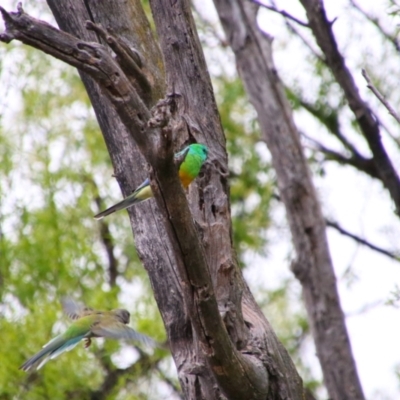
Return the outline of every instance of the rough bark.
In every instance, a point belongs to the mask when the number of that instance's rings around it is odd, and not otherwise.
[[[350,344],[336,285],[336,280],[327,243],[324,220],[301,145],[299,135],[294,123],[290,107],[272,60],[272,39],[258,29],[256,19],[258,6],[244,0],[214,0],[221,21],[230,45],[235,54],[238,71],[244,82],[250,100],[256,109],[263,137],[271,153],[281,197],[284,203],[291,231],[297,258],[292,265],[292,270],[301,283],[306,307],[311,325],[318,356],[321,364],[325,383],[331,398],[336,400],[364,398]]]
[[[67,34],[29,17],[20,10],[10,14],[1,9],[7,30],[0,38],[4,42],[16,39],[48,53],[80,69],[82,77],[91,99],[113,161],[116,177],[124,194],[128,194],[146,175],[144,159],[152,166],[152,185],[158,207],[151,201],[129,210],[138,252],[149,274],[166,328],[185,397],[192,399],[288,399],[304,399],[304,392],[301,381],[286,351],[279,342],[256,304],[239,271],[232,247],[225,144],[207,71],[187,1],[178,0],[171,4],[153,0],[151,4],[163,51],[171,91],[167,97],[150,109],[165,93],[161,57],[139,2],[111,1],[105,2],[47,0],[60,26]],[[173,150],[192,139],[206,143],[210,149],[210,158],[203,175],[190,189],[191,211],[189,207],[172,161]],[[106,43],[117,57],[111,57],[110,49],[98,43]]]

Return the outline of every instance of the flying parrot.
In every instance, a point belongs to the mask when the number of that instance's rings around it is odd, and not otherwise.
[[[185,189],[189,186],[192,181],[198,176],[201,169],[208,156],[208,147],[202,144],[191,144],[176,154],[175,155],[175,160],[181,163],[179,169],[179,175],[181,182]],[[154,196],[153,195],[150,185],[150,180],[146,179],[133,193],[120,202],[94,216],[95,219],[99,220],[110,214],[111,214],[119,210],[125,209],[135,204],[146,200]]]
[[[36,366],[38,370],[48,361],[56,357],[64,352],[72,349],[82,340],[86,340],[85,347],[90,347],[92,337],[100,337],[116,339],[125,339],[137,341],[152,347],[158,346],[156,342],[148,336],[138,333],[127,325],[130,320],[130,313],[124,309],[116,309],[109,311],[97,311],[81,305],[70,298],[66,298],[62,300],[64,312],[74,321],[64,333],[57,336],[44,345],[42,350],[37,353],[22,365],[20,369],[27,371]]]

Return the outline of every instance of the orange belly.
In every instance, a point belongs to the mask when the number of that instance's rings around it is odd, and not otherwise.
[[[181,182],[185,189],[186,188],[187,188],[193,180],[193,177],[185,172],[183,171],[179,171],[179,175]]]

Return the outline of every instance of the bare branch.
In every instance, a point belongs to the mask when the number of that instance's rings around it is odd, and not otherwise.
[[[319,151],[325,156],[326,160],[331,160],[336,161],[340,164],[345,165],[350,165],[354,167],[360,171],[365,173],[375,179],[380,179],[377,169],[375,164],[371,158],[366,158],[362,156],[357,152],[356,152],[349,157],[337,151],[331,149],[312,138],[308,136],[304,133],[301,133],[304,137],[315,145],[314,150]]]
[[[158,158],[153,160],[156,173],[155,179],[158,185],[152,187],[154,193],[159,193],[158,203],[161,209],[166,209],[167,220],[172,224],[167,229],[176,253],[180,256],[177,261],[179,274],[188,284],[187,297],[189,308],[197,310],[192,317],[192,322],[204,349],[207,349],[207,361],[215,368],[223,368],[217,379],[223,389],[232,399],[247,396],[251,393],[253,399],[263,399],[268,391],[268,378],[265,370],[256,364],[249,358],[237,352],[228,336],[220,315],[203,247],[195,240],[197,233],[190,210],[184,197],[180,198],[173,192],[179,189],[183,192],[182,187],[177,180],[175,166],[166,158],[164,154],[160,154]],[[167,144],[160,147],[160,152],[167,148]],[[242,376],[236,383],[232,381]],[[188,219],[192,224],[187,224]],[[173,187],[177,184],[177,188]]]
[[[399,115],[393,108],[380,92],[373,84],[368,74],[365,69],[362,69],[362,74],[365,79],[367,83],[367,87],[373,92],[378,99],[385,107],[388,111],[396,120],[400,125],[400,117]]]
[[[389,33],[380,22],[379,19],[369,14],[358,5],[354,0],[350,0],[350,2],[355,9],[359,11],[362,15],[376,27],[383,37],[389,41],[394,47],[397,52],[400,52],[400,46],[396,36]]]
[[[387,250],[375,245],[363,238],[348,231],[343,228],[336,222],[329,219],[325,218],[325,222],[327,226],[332,228],[336,230],[343,235],[349,237],[358,243],[389,257],[390,258],[400,262],[400,254],[396,253],[397,252]],[[273,194],[273,198],[277,200],[278,202],[282,202],[281,197],[277,194]]]
[[[387,124],[382,121],[381,118],[377,117],[377,121],[378,120],[380,125],[397,147],[400,148],[400,135],[397,135],[392,132],[391,128],[388,127]]]
[[[155,369],[156,369],[159,374],[159,375],[163,382],[165,382],[171,389],[179,399],[184,400],[182,393],[179,387],[174,381],[167,376],[166,375],[161,369],[159,365],[156,365]]]
[[[108,398],[110,394],[119,383],[119,379],[125,376],[134,377],[138,377],[145,376],[153,370],[158,370],[158,366],[163,357],[151,357],[147,354],[143,352],[140,352],[140,358],[130,366],[126,368],[115,368],[110,359],[109,356],[104,354],[104,351],[100,350],[96,355],[101,365],[105,372],[105,377],[99,389],[95,390],[90,393],[90,400],[104,400]]]
[[[100,223],[100,237],[105,249],[107,255],[108,261],[108,267],[109,283],[112,288],[116,285],[116,281],[119,274],[118,271],[118,262],[115,256],[115,248],[113,238],[110,231],[108,223],[103,220]],[[100,211],[105,208],[100,207],[101,202],[100,197],[97,197],[95,202],[99,205],[98,210]]]
[[[114,244],[112,238],[111,232],[110,232],[108,224],[103,221],[100,224],[100,237],[106,251],[108,259],[108,263],[109,283],[112,288],[116,285],[116,280],[118,276],[118,262],[115,256],[114,251]]]
[[[297,27],[286,18],[285,19],[285,23],[289,30],[291,32],[299,38],[315,57],[323,63],[326,64],[325,60],[322,55],[318,52],[306,37],[299,31],[301,30]],[[274,0],[271,0],[272,6],[276,8],[276,6]],[[308,24],[307,27],[309,27]]]
[[[366,313],[377,307],[379,307],[385,304],[385,301],[383,300],[376,300],[376,301],[366,304],[357,310],[347,313],[346,314],[346,318],[350,318],[356,316]]]
[[[392,259],[400,262],[400,254],[395,254],[397,253],[382,248],[373,244],[365,239],[348,231],[339,225],[338,223],[328,219],[326,219],[326,225],[336,230],[343,235],[349,237],[358,243],[371,249]]]
[[[116,284],[116,280],[119,274],[118,271],[118,266],[119,264],[117,259],[115,256],[115,248],[113,238],[110,231],[109,226],[107,222],[101,219],[100,224],[100,239],[103,245],[107,255],[108,260],[108,264],[107,268],[108,272],[108,280],[111,287],[114,287]],[[82,174],[82,180],[86,182],[93,187],[94,196],[94,200],[99,211],[104,210],[104,205],[99,193],[96,183],[92,177],[84,174]]]
[[[348,151],[353,154],[359,156],[358,150],[356,148],[342,132],[340,128],[339,116],[339,110],[331,108],[329,104],[327,104],[321,107],[317,107],[317,105],[311,104],[295,94],[289,87],[285,89],[290,92],[292,96],[296,96],[297,99],[300,105],[303,107],[321,123],[326,127],[329,132],[335,136]]]
[[[366,103],[362,99],[352,76],[346,65],[343,57],[339,51],[332,29],[332,24],[327,18],[322,0],[300,0],[306,11],[310,27],[318,44],[325,56],[326,62],[343,91],[350,107],[354,114],[356,119],[373,155],[374,160],[381,179],[384,185],[388,190],[396,208],[396,213],[400,216],[400,179],[385,149],[381,140],[379,125],[373,113]]]
[[[304,27],[310,28],[309,27],[308,23],[306,23],[293,16],[284,10],[279,10],[274,6],[267,5],[258,0],[252,0],[253,2],[254,3],[264,8],[279,14],[286,18],[291,20]]]
[[[320,122],[343,144],[343,146],[353,154],[355,159],[363,158],[357,149],[343,133],[340,128],[340,124],[338,116],[340,109],[332,109],[328,103],[321,107],[319,107],[304,100],[300,95],[296,93],[290,88],[286,86],[285,90],[290,96],[295,98],[298,103],[303,107]],[[400,147],[400,140],[395,136],[384,122],[376,115],[377,122],[386,132],[398,147]],[[375,173],[374,178],[381,179],[374,165]],[[374,160],[372,158],[370,162],[374,164]]]
[[[104,39],[116,55],[118,63],[120,64],[126,75],[138,92],[140,96],[145,102],[147,104],[152,100],[152,88],[143,68],[142,70],[143,63],[140,55],[138,51],[128,46],[122,39],[118,38],[118,40],[114,36],[110,34],[111,30],[108,31],[99,25],[97,25],[90,21],[87,21],[86,25],[87,29],[96,32],[100,37]]]
[[[225,38],[219,33],[217,29],[214,25],[207,17],[204,12],[201,12],[204,10],[200,10],[199,4],[197,2],[193,2],[192,5],[194,12],[198,19],[201,29],[205,31],[209,31],[211,35],[215,38],[220,45],[221,47],[225,48],[229,45],[228,44]],[[197,25],[197,20],[196,23]]]
[[[327,64],[344,92],[350,108],[353,112],[372,153],[381,179],[384,185],[388,190],[396,208],[396,212],[400,215],[400,179],[382,143],[378,124],[372,112],[366,103],[362,100],[352,75],[346,65],[343,57],[339,51],[332,29],[332,23],[327,19],[323,3],[319,0],[300,0],[306,11],[309,23],[318,44],[325,56]]]
[[[324,375],[324,380],[331,398],[337,399],[352,398],[363,399],[364,397],[353,356],[337,289],[335,276],[326,238],[325,224],[320,206],[293,118],[289,102],[285,96],[282,83],[277,74],[272,55],[272,40],[258,29],[257,18],[258,7],[246,0],[214,0],[221,22],[235,54],[237,67],[245,85],[250,100],[257,111],[262,137],[270,150],[281,197],[285,207],[297,257],[291,266],[296,278],[300,281],[317,351]],[[288,392],[285,397],[294,398]],[[301,398],[305,399],[304,392]]]
[[[143,148],[148,139],[142,132],[145,128],[144,121],[150,119],[150,112],[147,108],[126,76],[124,72],[112,57],[109,51],[103,46],[97,43],[84,42],[65,32],[61,31],[42,21],[37,20],[27,15],[20,4],[17,13],[9,13],[0,7],[6,27],[6,32],[0,35],[0,41],[8,42],[15,39],[45,52],[85,72],[98,82],[113,103],[125,125],[129,127],[137,143]]]

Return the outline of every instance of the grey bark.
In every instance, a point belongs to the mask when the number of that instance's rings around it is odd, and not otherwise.
[[[157,203],[147,202],[129,211],[137,249],[152,282],[156,299],[166,327],[171,349],[185,396],[189,399],[303,399],[305,395],[301,381],[286,351],[279,342],[254,300],[239,271],[232,246],[225,143],[205,63],[187,1],[178,0],[171,4],[160,1],[150,2],[160,38],[170,89],[169,97],[155,104],[165,93],[162,59],[139,2],[112,1],[92,2],[47,0],[61,28],[70,33],[64,33],[29,17],[20,10],[10,14],[1,9],[6,25],[6,33],[1,35],[0,40],[7,42],[16,39],[46,52],[80,69],[110,152],[116,177],[125,196],[147,175],[144,159],[152,166],[151,182]],[[172,152],[190,139],[205,143],[210,147],[210,159],[201,178],[190,188],[189,195],[190,211],[172,161]],[[112,58],[109,48],[98,43],[106,43],[117,57]],[[85,20],[92,21],[85,26],[91,31],[84,30]]]
[[[313,334],[318,356],[322,367],[324,380],[330,396],[333,400],[354,399],[363,399],[364,397],[353,356],[337,289],[335,276],[326,238],[325,224],[307,163],[303,153],[298,132],[294,123],[289,103],[285,96],[282,84],[277,74],[272,57],[272,39],[259,30],[256,19],[258,6],[245,0],[214,0],[218,13],[229,43],[235,55],[238,71],[244,82],[249,98],[257,112],[263,138],[270,150],[282,200],[285,206],[296,253],[296,259],[292,264],[292,270],[302,286],[304,299]]]

